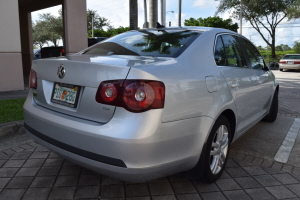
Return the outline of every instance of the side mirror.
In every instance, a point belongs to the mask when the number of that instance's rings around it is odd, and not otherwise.
[[[270,68],[269,67],[265,65],[263,68],[264,71],[270,71]]]

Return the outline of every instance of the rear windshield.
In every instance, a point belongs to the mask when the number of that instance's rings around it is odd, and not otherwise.
[[[300,55],[286,55],[282,58],[285,59],[300,59]]]
[[[176,57],[180,55],[201,33],[200,32],[185,30],[141,30],[139,31],[133,31],[118,35],[109,39],[102,43],[100,43],[86,50],[83,54],[110,55],[129,55],[142,56],[165,57]]]

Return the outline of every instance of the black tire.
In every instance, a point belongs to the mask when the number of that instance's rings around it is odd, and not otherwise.
[[[283,69],[278,69],[282,72],[283,72]]]
[[[217,120],[214,125],[211,131],[207,141],[205,153],[204,161],[202,164],[204,165],[203,178],[205,182],[210,183],[214,182],[220,177],[224,170],[228,157],[232,135],[232,131],[230,127],[230,124],[228,120],[225,116],[221,115]],[[227,145],[225,148],[225,133],[223,136],[224,144],[224,148],[222,148],[222,144],[220,148],[218,147],[213,147],[213,143],[216,144],[217,137],[219,133],[218,134],[218,129],[222,127],[225,129],[226,126],[227,132]],[[215,162],[219,162],[217,167],[216,170],[212,169],[214,165]],[[221,151],[223,151],[223,155],[226,157],[220,160]],[[210,155],[213,151],[217,152],[218,155]],[[219,156],[219,159],[217,160],[216,156]],[[226,132],[225,130],[224,133]]]
[[[276,120],[278,111],[278,90],[276,90],[273,97],[272,103],[270,107],[269,112],[263,119],[263,121],[268,122],[274,122]]]

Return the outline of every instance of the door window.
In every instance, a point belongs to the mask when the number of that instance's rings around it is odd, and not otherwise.
[[[237,38],[233,36],[229,35],[222,35],[223,43],[224,43],[224,47],[227,59],[227,66],[235,67],[248,68],[246,62],[244,55],[239,42]]]
[[[250,61],[250,65],[252,69],[258,69],[262,70],[264,67],[264,62],[263,58],[260,54],[259,52],[252,43],[244,39],[242,39],[244,45]]]
[[[218,35],[216,44],[215,49],[215,61],[218,67],[219,66],[227,66],[227,61],[224,47],[221,36],[219,36]]]

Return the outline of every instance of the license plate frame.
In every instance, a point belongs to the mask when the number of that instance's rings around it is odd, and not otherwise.
[[[287,64],[294,64],[294,62],[292,61],[287,61]]]
[[[52,92],[51,99],[50,101],[53,103],[72,108],[77,108],[78,101],[80,92],[81,91],[81,87],[77,85],[62,83],[55,82],[53,86]],[[66,94],[65,92],[66,90]]]

